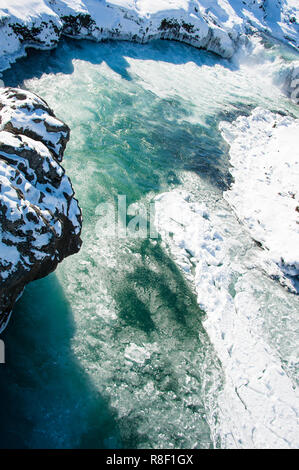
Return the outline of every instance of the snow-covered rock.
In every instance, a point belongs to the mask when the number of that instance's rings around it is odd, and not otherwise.
[[[224,387],[219,396],[219,414],[215,430],[216,436],[221,436],[221,448],[299,448],[299,394],[292,381],[283,368],[279,355],[266,341],[261,322],[259,302],[249,288],[248,277],[250,270],[244,261],[244,248],[240,249],[240,237],[244,237],[243,229],[224,202],[210,210],[205,203],[200,203],[193,200],[192,195],[177,191],[160,194],[156,199],[155,225],[171,255],[188,279],[194,283],[199,305],[206,313],[204,326],[221,362],[224,374]],[[255,250],[251,257],[255,258],[258,249],[252,244],[251,250]]]
[[[283,92],[294,102],[299,105],[299,61],[296,61],[281,69],[279,74],[275,82],[281,87]]]
[[[235,211],[239,220],[244,223],[253,239],[263,246],[269,256],[287,276],[298,276],[299,272],[299,152],[298,146],[299,121],[289,117],[285,117],[257,107],[249,117],[240,117],[233,123],[222,122],[220,126],[223,136],[230,146],[230,162],[232,166],[231,172],[234,179],[231,189],[224,193],[224,197]]]
[[[299,12],[297,0],[154,0],[0,0],[0,69],[5,69],[18,57],[24,55],[26,46],[45,48],[55,47],[62,35],[92,39],[98,41],[106,39],[133,40],[141,43],[157,38],[178,40],[211,51],[228,58],[234,54],[238,37],[251,31],[263,31],[298,48]]]
[[[69,138],[69,129],[65,124],[58,120],[45,102],[30,92],[11,88],[0,88],[0,306],[0,332],[6,327],[13,305],[22,292],[26,284],[33,280],[41,278],[52,272],[62,259],[80,250],[81,212],[76,201],[71,183],[58,161],[61,161],[66,144]]]

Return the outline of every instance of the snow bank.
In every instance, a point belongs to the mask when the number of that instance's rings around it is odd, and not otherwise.
[[[230,146],[230,160],[234,182],[230,190],[224,193],[224,197],[235,211],[239,220],[243,222],[252,237],[267,250],[268,257],[272,259],[286,275],[295,276],[299,274],[299,153],[298,145],[299,127],[299,120],[295,120],[290,117],[285,117],[258,108],[248,117],[240,117],[232,124],[224,122],[219,125],[223,136]]]
[[[0,69],[5,69],[18,57],[24,55],[26,46],[30,46],[50,48],[55,46],[62,35],[87,38],[99,41],[107,38],[145,42],[155,38],[174,39],[211,51],[228,58],[233,55],[238,38],[249,31],[263,31],[298,48],[299,17],[297,0],[270,0],[242,0],[173,0],[5,0],[0,0]]]
[[[195,284],[199,306],[207,313],[204,325],[223,367],[225,379],[224,388],[219,397],[219,419],[217,433],[221,438],[221,448],[299,448],[299,396],[291,381],[282,368],[279,357],[265,341],[260,324],[259,305],[250,291],[246,282],[239,281],[247,272],[236,259],[235,251],[240,242],[238,232],[233,236],[231,228],[233,223],[229,218],[234,216],[221,207],[210,212],[205,203],[192,202],[192,196],[177,191],[161,194],[156,199],[156,209],[155,224],[171,254],[185,274]]]

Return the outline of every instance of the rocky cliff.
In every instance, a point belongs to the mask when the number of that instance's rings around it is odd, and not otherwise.
[[[69,129],[65,124],[56,118],[46,102],[30,92],[18,89],[0,88],[0,333],[6,327],[14,304],[26,285],[30,282],[48,275],[66,257],[79,251],[81,244],[80,236],[82,221],[81,212],[76,201],[71,183],[60,163],[70,134]]]

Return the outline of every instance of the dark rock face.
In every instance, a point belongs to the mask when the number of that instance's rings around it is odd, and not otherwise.
[[[0,91],[0,295],[0,332],[6,327],[13,305],[28,283],[51,273],[64,258],[79,251],[81,244],[80,236],[82,223],[81,211],[75,198],[71,182],[58,162],[62,160],[64,150],[69,139],[69,128],[62,122],[56,118],[46,102],[28,91],[3,87]]]

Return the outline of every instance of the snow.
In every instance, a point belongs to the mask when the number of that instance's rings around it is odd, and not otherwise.
[[[3,11],[6,16],[14,16],[25,22],[30,22],[32,18],[38,15],[53,15],[53,11],[51,9],[44,0],[32,0],[28,1],[20,0],[12,0],[6,1],[0,0],[0,7]]]
[[[259,304],[251,293],[246,280],[247,267],[240,265],[243,255],[237,261],[236,248],[240,244],[238,231],[233,235],[231,231],[233,217],[225,207],[215,208],[212,212],[204,203],[194,202],[190,194],[177,191],[161,194],[156,199],[155,225],[171,255],[190,281],[195,285],[199,305],[207,313],[204,326],[222,364],[225,378],[224,388],[219,397],[219,420],[217,433],[221,436],[221,447],[228,448],[299,448],[299,395],[292,382],[283,369],[277,353],[267,344],[260,326]]]
[[[282,3],[278,0],[269,1],[259,0],[182,0],[72,0],[0,0],[0,17],[1,21],[0,32],[0,70],[6,69],[16,58],[25,54],[25,46],[30,45],[49,48],[54,47],[62,34],[67,34],[77,37],[83,37],[99,41],[106,38],[130,40],[145,42],[155,38],[176,39],[214,52],[225,57],[231,57],[235,52],[237,39],[250,31],[263,31],[298,48],[299,12],[298,2],[294,0],[286,0]],[[92,20],[90,24],[79,24],[74,28],[69,25],[64,29],[66,17],[81,15],[89,15]],[[15,25],[27,27],[24,37],[22,31],[16,29]]]
[[[224,193],[224,197],[236,212],[238,219],[244,223],[252,237],[262,245],[267,251],[267,256],[273,260],[287,275],[294,276],[299,275],[299,151],[298,147],[299,121],[258,108],[248,117],[240,117],[232,124],[224,122],[219,125],[223,136],[230,146],[230,162],[232,166],[231,173],[234,178],[234,182],[230,190]]]
[[[57,159],[61,161],[61,154],[62,150],[61,141],[61,136],[66,137],[67,133],[62,124],[59,120],[49,114],[45,103],[38,99],[32,93],[27,93],[24,95],[20,92],[22,99],[20,100],[7,97],[5,91],[0,90],[0,99],[2,104],[0,129],[4,129],[7,125],[11,126],[19,132],[17,133],[24,133],[29,132],[36,137],[38,141],[43,139],[46,142],[48,147],[54,152]]]

